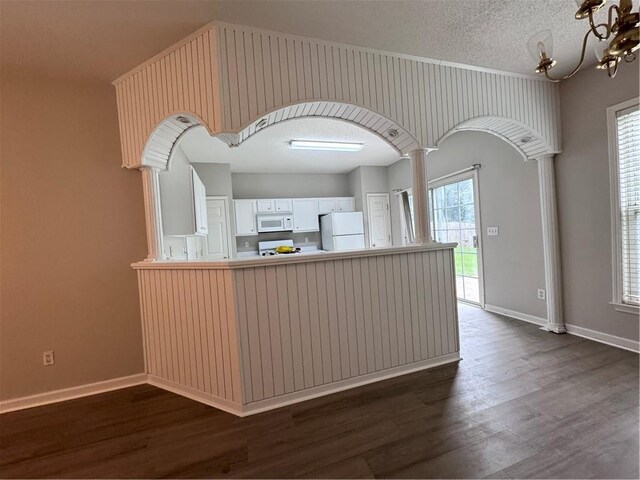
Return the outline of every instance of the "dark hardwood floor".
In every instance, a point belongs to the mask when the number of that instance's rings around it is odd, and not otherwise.
[[[540,331],[536,326],[483,312],[461,304],[462,363],[421,372],[242,419],[147,385],[0,416],[0,477],[129,478],[173,477],[318,478],[639,478],[638,355],[569,335],[557,335]]]

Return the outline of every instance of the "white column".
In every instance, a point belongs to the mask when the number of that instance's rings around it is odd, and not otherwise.
[[[143,191],[148,249],[148,255],[146,261],[151,261],[164,259],[163,236],[160,198],[159,177],[159,168],[144,166],[140,168],[142,174],[143,186]]]
[[[547,330],[557,333],[565,333],[566,329],[563,318],[560,252],[554,169],[553,155],[538,158],[538,167],[541,211],[546,290],[547,312]]]
[[[412,171],[412,186],[413,208],[415,227],[414,235],[416,244],[427,244],[434,243],[431,237],[429,212],[427,196],[426,156],[432,150],[421,148],[411,151],[410,155]]]

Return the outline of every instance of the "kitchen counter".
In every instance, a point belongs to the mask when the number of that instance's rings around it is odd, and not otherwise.
[[[131,265],[135,270],[160,269],[225,269],[248,268],[257,266],[276,265],[283,263],[301,263],[363,257],[372,257],[386,255],[434,250],[451,249],[456,247],[457,243],[435,243],[431,245],[414,245],[398,247],[380,248],[373,248],[345,251],[328,251],[320,250],[303,252],[296,254],[287,254],[263,257],[257,254],[238,258],[214,261],[202,260],[162,260],[151,262],[141,261]]]
[[[133,265],[137,272],[140,292],[146,370],[150,383],[240,416],[248,415],[387,378],[459,360],[459,348],[453,244],[428,245],[263,257],[212,262],[182,261],[139,262]]]

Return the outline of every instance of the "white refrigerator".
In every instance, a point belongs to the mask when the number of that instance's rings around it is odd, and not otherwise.
[[[343,212],[341,213],[334,213],[325,215],[321,217],[321,223],[322,245],[323,250],[331,251],[365,249],[363,212]]]

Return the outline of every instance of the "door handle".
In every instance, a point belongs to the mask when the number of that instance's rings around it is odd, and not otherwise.
[[[475,235],[473,237],[473,248],[478,248],[478,237],[479,236]]]

